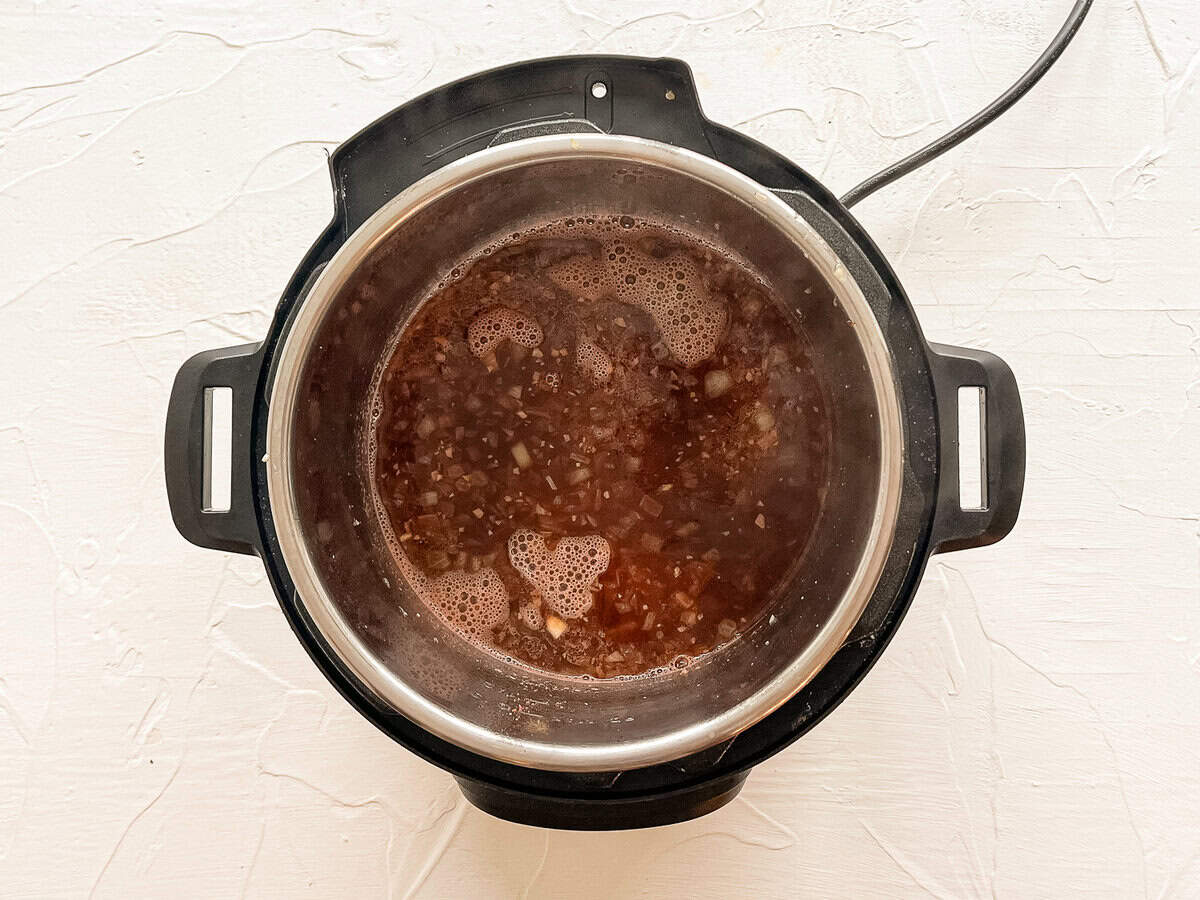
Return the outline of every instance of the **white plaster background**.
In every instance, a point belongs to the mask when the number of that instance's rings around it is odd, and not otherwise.
[[[562,52],[608,51],[682,56],[694,66],[706,112],[786,152],[838,190],[923,143],[987,102],[1034,58],[1065,14],[1069,0],[648,0],[376,5],[328,0],[65,3],[9,0],[0,12],[0,887],[5,896],[661,897],[665,896],[1200,897],[1200,230],[1200,15],[1193,0],[1100,0],[1074,47],[1036,92],[985,134],[856,210],[901,273],[930,338],[993,349],[1011,363],[1022,384],[1030,443],[1025,508],[1014,534],[995,547],[936,559],[894,644],[851,699],[798,744],[757,769],[737,802],[697,822],[646,832],[594,835],[545,832],[495,821],[467,806],[447,777],[379,735],[326,685],[286,626],[256,560],[192,549],[173,530],[162,486],[160,438],[168,389],[179,363],[200,349],[261,338],[281,286],[332,210],[323,154],[367,122],[425,89],[497,63]]]

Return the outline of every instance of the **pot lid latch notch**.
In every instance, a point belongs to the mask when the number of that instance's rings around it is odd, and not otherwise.
[[[586,77],[584,87],[584,105],[585,117],[599,129],[606,133],[612,132],[613,124],[613,102],[614,88],[610,75],[602,70],[593,70]]]

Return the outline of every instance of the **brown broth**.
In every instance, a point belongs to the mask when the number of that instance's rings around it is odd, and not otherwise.
[[[767,287],[744,265],[695,238],[650,224],[615,218],[567,221],[512,237],[507,244],[458,266],[451,281],[432,293],[401,334],[377,384],[373,474],[381,516],[407,580],[453,627],[499,653],[557,673],[611,678],[681,664],[724,643],[757,619],[800,560],[819,515],[828,470],[829,420],[803,331],[790,322]]]

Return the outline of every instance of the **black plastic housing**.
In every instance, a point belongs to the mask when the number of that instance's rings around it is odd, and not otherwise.
[[[355,708],[404,747],[455,775],[471,803],[504,819],[549,827],[595,830],[642,827],[685,820],[714,810],[736,796],[750,768],[798,739],[838,705],[863,677],[891,639],[910,602],[931,552],[991,544],[1012,529],[1020,505],[1025,461],[1023,417],[1015,380],[1002,360],[986,352],[927,344],[910,304],[890,267],[862,228],[830,192],[791,162],[761,144],[703,117],[689,68],[678,60],[576,55],[506,66],[436,89],[388,113],[340,146],[329,160],[336,198],[336,216],[308,251],[284,292],[264,343],[198,354],[182,366],[173,389],[166,428],[165,465],[173,518],[184,537],[201,546],[260,555],[289,623],[321,670]],[[637,136],[681,146],[717,159],[773,190],[816,228],[858,281],[890,345],[905,432],[905,471],[895,538],[878,586],[851,637],[812,681],[776,712],[722,745],[667,763],[623,772],[567,773],[526,768],[488,759],[441,740],[380,703],[329,652],[299,603],[275,539],[264,464],[267,406],[276,353],[315,274],[359,225],[396,194],[440,166],[498,142],[542,134],[573,131],[599,131]],[[230,512],[203,512],[200,502],[204,389],[215,386],[234,387],[234,483]],[[978,386],[986,391],[987,509],[962,510],[958,498],[958,388]],[[597,81],[607,87],[601,99],[591,89]]]

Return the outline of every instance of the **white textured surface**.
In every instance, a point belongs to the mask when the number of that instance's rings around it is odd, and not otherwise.
[[[1194,0],[1100,0],[1076,44],[1035,94],[979,138],[857,210],[906,282],[930,338],[994,349],[1012,364],[1024,388],[1030,461],[1023,519],[1000,546],[936,559],[895,642],[853,697],[797,745],[757,769],[739,801],[703,820],[650,832],[600,835],[548,833],[498,822],[466,806],[448,779],[366,725],[325,683],[288,630],[256,561],[192,549],[173,530],[162,489],[160,438],[168,385],[190,352],[261,338],[279,289],[331,211],[323,153],[370,120],[426,88],[500,62],[575,50],[680,55],[694,66],[707,113],[775,146],[840,190],[967,116],[1022,70],[1058,26],[1069,0],[896,0],[496,3],[453,9],[412,2],[386,12],[339,0],[81,4],[9,1],[0,12],[0,576],[0,892],[10,896],[465,896],[1200,896],[1200,316],[1200,15]]]

